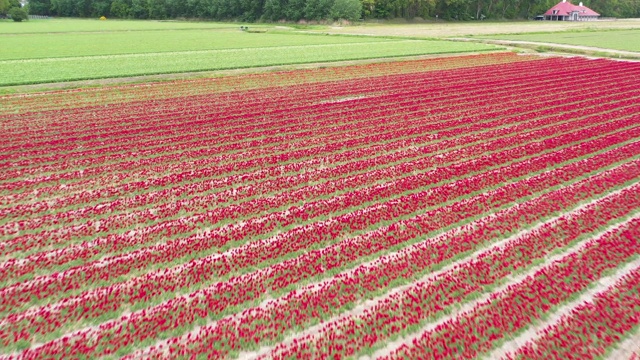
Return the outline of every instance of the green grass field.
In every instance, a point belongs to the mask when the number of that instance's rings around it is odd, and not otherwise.
[[[141,20],[114,20],[100,21],[96,19],[75,19],[59,18],[47,20],[31,20],[19,23],[8,20],[0,20],[0,34],[52,33],[60,32],[64,33],[75,32],[95,32],[128,31],[159,30],[211,29],[232,28],[237,28],[242,24],[226,23],[202,22],[172,21]],[[260,25],[249,24],[253,27],[259,27]]]
[[[4,49],[0,54],[0,60],[35,59],[105,55],[129,54],[231,49],[278,47],[295,46],[378,42],[391,40],[381,38],[359,36],[355,37],[318,35],[307,35],[292,33],[248,33],[240,31],[239,27],[232,29],[168,30],[162,31],[130,31],[67,33],[50,33],[28,34],[4,36],[2,42]]]
[[[249,26],[266,32],[257,33],[240,31],[240,24],[143,21],[110,21],[67,19],[63,20],[43,20],[21,23],[0,20],[3,50],[0,54],[0,65],[4,70],[0,76],[0,86],[56,82],[173,73],[205,71],[281,65],[433,54],[492,50],[497,48],[491,45],[427,40],[412,40],[365,36],[347,36],[320,34],[305,34],[273,25]]]
[[[504,40],[509,40],[539,42],[565,44],[594,47],[619,50],[640,52],[640,29],[632,30],[592,31],[556,33],[534,34],[505,35],[483,36],[481,38]]]
[[[0,65],[5,71],[0,78],[0,85],[11,85],[53,82],[170,73],[216,70],[290,64],[295,64],[417,55],[491,50],[496,48],[484,44],[418,40],[398,40],[394,41],[314,45],[266,47],[179,52],[167,52],[140,54],[92,56],[0,61]],[[263,34],[249,34],[248,35],[263,36]],[[237,34],[242,37],[247,34]]]

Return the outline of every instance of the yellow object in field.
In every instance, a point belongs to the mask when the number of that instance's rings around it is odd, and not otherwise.
[[[106,20],[106,17],[105,16],[101,16],[100,19],[101,20]]]

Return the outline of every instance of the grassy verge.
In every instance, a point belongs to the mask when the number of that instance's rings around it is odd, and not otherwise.
[[[580,31],[574,31],[558,33],[544,33],[522,34],[498,35],[484,36],[478,37],[484,39],[523,41],[563,44],[569,45],[593,47],[634,52],[640,52],[640,29],[628,30],[605,31],[592,29],[583,29]]]

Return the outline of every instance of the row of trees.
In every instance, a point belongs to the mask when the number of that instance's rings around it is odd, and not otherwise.
[[[544,12],[560,0],[28,0],[31,14],[58,16],[83,17],[96,17],[103,16],[121,18],[155,19],[178,18],[196,18],[220,20],[234,19],[244,21],[274,21],[285,20],[289,21],[334,19],[341,18],[350,20],[374,18],[414,18],[458,20],[506,19],[531,18]],[[640,0],[581,0],[586,5],[607,17],[640,17]]]

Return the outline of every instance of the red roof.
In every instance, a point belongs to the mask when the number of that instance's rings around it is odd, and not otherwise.
[[[570,16],[572,12],[577,11],[579,14],[579,16],[599,16],[601,15],[585,6],[574,5],[569,2],[562,1],[547,11],[544,15],[553,15],[566,16]],[[554,10],[558,10],[555,14]]]

